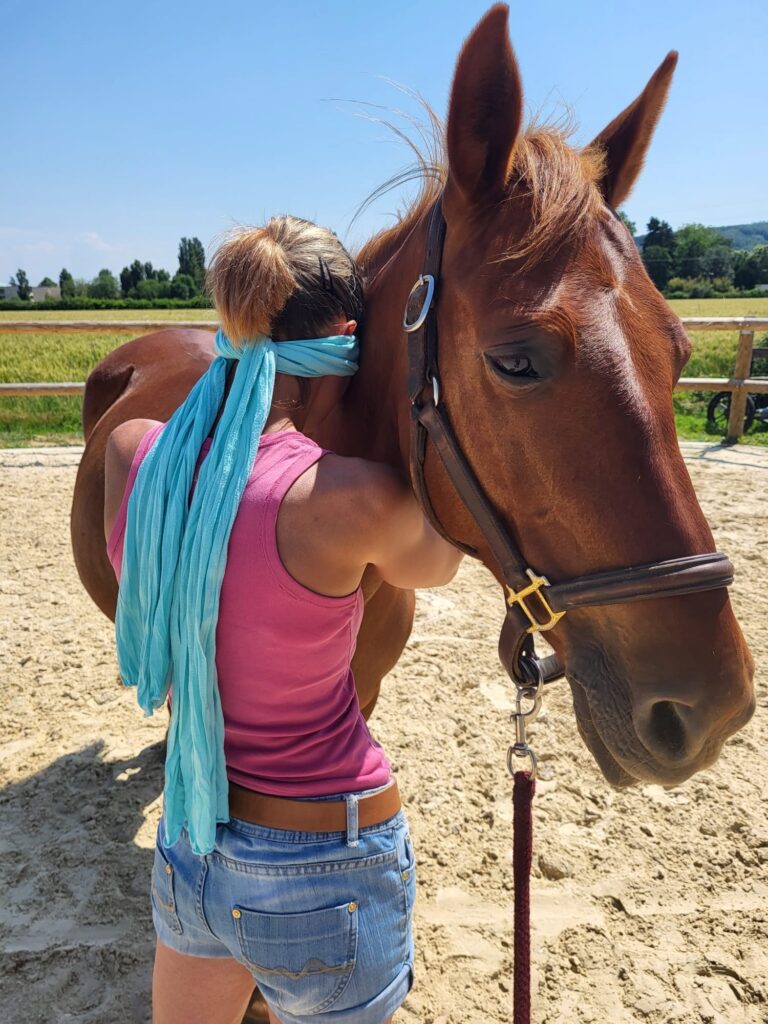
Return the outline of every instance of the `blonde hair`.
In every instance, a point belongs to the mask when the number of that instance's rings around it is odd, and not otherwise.
[[[265,226],[237,228],[228,235],[216,251],[207,272],[206,285],[216,308],[222,328],[229,339],[237,345],[264,335],[280,340],[320,336],[334,319],[343,316],[360,321],[363,313],[363,287],[356,265],[334,232],[301,218],[285,215],[272,218]]]

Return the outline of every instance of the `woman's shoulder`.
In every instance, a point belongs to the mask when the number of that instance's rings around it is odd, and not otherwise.
[[[323,455],[295,479],[281,500],[277,524],[277,541],[283,563],[292,575],[311,588],[323,593],[347,594],[357,586],[366,567],[377,560],[380,553],[389,551],[394,536],[396,546],[409,543],[410,538],[418,532],[422,518],[409,484],[403,474],[391,466],[370,460],[340,455],[326,449]],[[308,574],[317,571],[317,578]]]
[[[409,481],[401,471],[390,465],[368,459],[340,455],[331,451],[326,451],[325,455],[317,462],[311,489],[317,504],[324,507],[332,517],[336,514],[372,524],[399,512],[406,505],[416,504]]]
[[[105,453],[105,525],[109,527],[117,515],[134,460],[141,443],[153,428],[161,428],[164,424],[160,421],[145,419],[133,419],[124,422],[115,428],[108,436]]]
[[[123,487],[135,455],[142,441],[153,428],[158,428],[164,425],[161,421],[137,418],[126,421],[116,427],[110,434],[107,440],[105,456],[105,471],[107,479],[119,484],[121,475]]]
[[[122,422],[111,432],[107,440],[107,452],[116,457],[132,459],[140,442],[152,428],[163,426],[163,422],[151,419],[137,418]]]
[[[329,563],[337,568],[345,564],[359,573],[366,566],[374,566],[380,577],[395,586],[407,589],[442,585],[452,579],[457,569],[461,554],[434,531],[425,518],[408,478],[403,471],[390,465],[365,459],[343,457],[331,454],[320,460],[315,480],[306,480],[303,497],[306,504],[301,508],[302,495],[294,507],[293,525],[300,536],[302,525],[312,523],[312,537],[322,537]]]
[[[345,456],[326,450],[324,458],[318,463],[318,472],[323,472],[329,486],[358,493],[362,497],[379,502],[386,502],[399,499],[404,493],[411,493],[410,486],[406,477],[400,470],[388,464],[364,458]]]

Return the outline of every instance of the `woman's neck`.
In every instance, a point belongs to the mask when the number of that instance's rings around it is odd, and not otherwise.
[[[301,430],[300,426],[296,423],[293,412],[300,412],[299,387],[297,379],[283,374],[277,374],[275,381],[272,403],[262,433],[270,433],[288,430]],[[237,370],[238,363],[234,362],[228,370],[224,394],[221,405],[208,436],[212,438],[220,419]]]
[[[301,430],[300,425],[296,421],[297,417],[303,420],[304,412],[302,408],[299,380],[295,377],[284,374],[276,374],[271,407],[264,425],[262,433],[269,433],[284,430]]]
[[[264,434],[289,430],[299,431],[299,428],[291,416],[286,414],[284,410],[272,408],[264,425],[262,432]]]

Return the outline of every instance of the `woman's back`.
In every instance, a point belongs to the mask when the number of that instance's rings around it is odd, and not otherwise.
[[[111,432],[106,452],[104,522],[112,563],[121,578],[116,625],[121,673],[147,712],[163,705],[173,684],[163,809],[153,870],[153,918],[158,937],[153,983],[153,1018],[160,1024],[241,1020],[256,978],[270,1008],[270,1020],[389,1021],[412,985],[415,864],[396,782],[361,713],[350,665],[364,604],[383,582],[398,588],[441,585],[454,575],[460,555],[428,525],[405,477],[391,466],[326,452],[308,437],[333,437],[341,450],[355,450],[358,440],[326,425],[335,420],[361,352],[354,332],[363,314],[362,285],[355,263],[330,230],[285,216],[262,228],[239,230],[219,248],[207,273],[220,324],[214,361],[167,424],[130,419]]]
[[[360,587],[340,598],[318,593],[299,583],[283,565],[277,543],[278,514],[287,491],[327,452],[299,431],[289,430],[264,434],[230,534],[216,633],[216,667],[225,728],[225,753],[229,778],[237,784],[271,794],[300,797],[366,789],[385,784],[391,772],[384,752],[372,738],[361,713],[350,665],[364,605]],[[120,573],[127,502],[139,465],[163,429],[161,424],[147,431],[135,452],[122,503],[109,538],[108,552],[116,573]],[[205,458],[211,442],[205,442],[200,457]]]

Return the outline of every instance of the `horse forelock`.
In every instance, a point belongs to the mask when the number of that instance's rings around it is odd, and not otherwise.
[[[513,205],[525,200],[527,218],[526,231],[513,239],[497,258],[497,262],[515,261],[518,269],[523,270],[551,257],[563,246],[581,236],[587,225],[605,205],[598,187],[603,165],[603,154],[592,149],[577,149],[568,143],[569,131],[554,126],[529,126],[518,139],[512,154],[507,179],[506,202]]]

